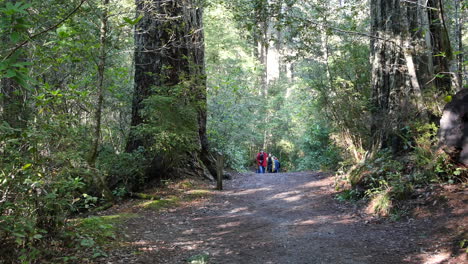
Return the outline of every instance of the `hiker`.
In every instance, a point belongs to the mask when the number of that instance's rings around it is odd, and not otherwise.
[[[271,153],[268,155],[267,162],[267,171],[268,173],[272,173],[272,169],[273,161]]]
[[[273,156],[272,159],[272,173],[275,173],[276,171],[276,165],[274,161],[275,156]]]
[[[256,158],[259,169],[258,173],[265,173],[265,169],[267,164],[267,154],[262,150],[257,154],[257,158]]]
[[[277,157],[274,157],[274,166],[275,164],[274,168],[275,167],[274,171],[275,173],[279,173],[280,171],[280,166],[281,168],[280,162]]]

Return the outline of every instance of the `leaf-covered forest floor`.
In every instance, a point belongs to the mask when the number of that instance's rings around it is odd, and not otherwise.
[[[164,201],[128,201],[103,213],[111,215],[128,214],[134,215],[121,223],[119,229],[125,242],[113,248],[106,257],[91,261],[97,263],[307,263],[467,263],[466,254],[458,243],[465,236],[468,221],[467,192],[459,186],[453,185],[436,188],[431,195],[429,190],[422,191],[407,203],[407,215],[396,221],[374,217],[365,213],[365,207],[357,203],[341,202],[336,199],[332,174],[303,172],[299,173],[262,174],[247,173],[234,176],[232,180],[225,181],[225,191],[213,191],[213,186],[196,186],[199,190],[187,191],[194,188],[190,182],[178,184],[178,188],[185,189],[183,197],[173,195],[169,188]]]

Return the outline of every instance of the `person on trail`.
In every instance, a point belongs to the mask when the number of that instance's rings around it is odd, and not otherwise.
[[[274,161],[275,157],[274,155],[272,158],[272,173],[275,173],[276,171],[276,165]]]
[[[267,171],[268,173],[272,173],[272,169],[273,161],[271,153],[268,155],[267,162]]]
[[[267,165],[267,153],[266,153],[262,150],[257,154],[257,158],[256,158],[259,169],[258,173],[265,173],[265,169]]]
[[[274,161],[275,167],[274,171],[275,173],[279,173],[280,171],[280,166],[281,168],[280,163],[280,162],[277,157],[274,157]]]

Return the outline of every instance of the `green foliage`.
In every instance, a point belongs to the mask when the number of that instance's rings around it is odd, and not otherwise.
[[[143,184],[146,180],[145,175],[145,171],[149,165],[149,160],[143,148],[141,148],[131,153],[116,153],[111,146],[103,146],[97,161],[96,166],[102,173],[109,183],[110,187],[114,189],[114,194],[118,197],[122,197],[129,191],[141,189]]]
[[[2,51],[0,54],[0,78],[11,78],[21,85],[26,87],[27,85],[26,81],[32,80],[27,76],[27,66],[31,66],[31,63],[26,61],[22,58],[22,52],[19,50],[13,50],[28,37],[28,29],[31,27],[28,14],[27,9],[31,7],[31,3],[26,3],[19,1],[14,3],[8,1],[0,3],[0,34],[2,42],[0,48]]]
[[[75,219],[76,232],[80,234],[84,234],[81,238],[80,245],[87,247],[91,247],[95,245],[103,246],[107,244],[109,240],[115,240],[117,235],[118,225],[132,218],[138,217],[134,214],[117,214],[119,215],[94,216],[82,219]]]
[[[65,224],[72,214],[94,208],[101,202],[101,193],[96,187],[96,175],[100,175],[118,198],[123,198],[131,191],[144,187],[146,171],[157,162],[164,162],[168,168],[187,162],[178,158],[181,153],[199,149],[197,116],[200,109],[208,108],[208,135],[212,149],[224,153],[228,167],[241,171],[250,168],[255,153],[261,148],[279,157],[284,168],[290,170],[333,170],[341,160],[345,164],[353,164],[364,159],[366,149],[371,149],[370,121],[371,81],[368,40],[354,34],[341,34],[330,29],[335,28],[360,32],[369,27],[367,1],[347,1],[342,5],[334,5],[329,1],[205,0],[204,30],[206,37],[207,106],[195,102],[199,99],[187,97],[205,75],[181,76],[182,81],[178,86],[154,87],[154,94],[144,101],[145,107],[142,113],[146,123],[135,131],[148,148],[124,154],[130,123],[133,83],[133,30],[144,16],[134,17],[134,0],[112,1],[105,7],[100,0],[88,0],[74,15],[55,27],[79,1],[50,0],[46,1],[26,1],[0,1],[0,76],[1,81],[0,111],[0,255],[12,258],[5,261],[30,263],[54,252],[43,250],[51,244],[65,246],[70,242],[97,257],[104,255],[104,245],[115,238],[116,223],[105,218],[92,218],[85,220],[75,229]],[[397,133],[404,143],[403,156],[397,158],[386,150],[356,166],[346,178],[354,189],[342,191],[337,200],[353,200],[363,197],[373,200],[373,211],[398,216],[397,200],[406,198],[412,189],[433,183],[454,183],[466,176],[467,170],[454,165],[446,155],[435,150],[437,127],[433,124],[410,124]],[[94,134],[100,52],[105,47],[103,108],[97,162],[91,168],[87,161]],[[271,48],[275,47],[280,59],[279,78],[263,78],[274,66],[266,65],[259,54],[259,45],[270,49],[269,56],[275,56]],[[433,114],[439,115],[441,102],[431,99],[441,91],[435,86],[423,89],[426,108]],[[165,200],[152,201],[146,206],[156,210],[177,205],[179,201],[172,197]],[[104,10],[108,10],[107,37],[101,46],[101,21]],[[208,196],[204,190],[187,193],[187,200]],[[451,94],[442,94],[438,100],[450,102]],[[78,261],[72,255],[63,261]],[[204,255],[194,261],[207,261]],[[167,160],[157,159],[162,152]],[[447,54],[439,53],[436,58],[442,58]],[[8,79],[13,85],[4,84]]]
[[[205,19],[206,45],[208,96],[208,122],[207,126],[210,143],[213,149],[221,151],[226,156],[226,165],[237,170],[241,171],[250,165],[250,149],[252,142],[259,143],[263,139],[258,125],[262,117],[259,113],[265,110],[256,89],[257,83],[256,79],[259,75],[261,66],[250,53],[248,43],[240,38],[241,33],[235,26],[232,13],[224,6],[219,4],[213,4],[206,12]]]
[[[3,250],[10,250],[10,257],[17,257],[27,262],[37,258],[40,254],[39,247],[42,242],[53,237],[55,233],[61,231],[65,226],[65,220],[69,212],[77,209],[76,201],[85,185],[82,178],[76,175],[69,168],[51,167],[45,159],[34,158],[35,153],[34,144],[42,141],[31,131],[23,131],[28,138],[11,138],[8,131],[12,132],[11,128],[4,126],[0,142],[3,154],[0,160],[1,167],[0,174],[0,195],[5,198],[0,202],[0,235],[2,244],[7,245]],[[22,153],[18,152],[18,148],[23,149]],[[23,163],[29,159],[29,163]]]
[[[180,202],[181,201],[179,197],[175,196],[170,196],[172,197],[166,197],[168,198],[158,200],[145,202],[141,204],[142,207],[146,209],[151,210],[158,211],[162,209],[174,207],[178,206]]]
[[[149,152],[179,153],[194,150],[198,148],[197,142],[193,142],[194,138],[198,138],[197,113],[196,108],[182,96],[188,87],[181,87],[181,90],[175,94],[167,95],[162,95],[160,91],[144,100],[145,107],[142,112],[146,122],[139,127],[138,132],[140,138],[147,138],[151,134],[151,143],[146,145],[151,146]],[[170,87],[171,91],[177,90],[177,87]]]
[[[336,195],[336,199],[339,201],[343,202],[344,201],[356,201],[362,198],[363,197],[363,193],[355,189],[347,189],[349,190],[344,190],[340,193]]]
[[[371,201],[369,206],[371,211],[372,212],[378,215],[383,216],[389,216],[393,206],[392,197],[390,188],[386,188],[388,189],[383,189],[378,191],[374,191],[371,197]]]
[[[363,190],[365,194],[371,201],[369,206],[371,211],[384,216],[391,215],[398,218],[401,213],[394,205],[396,201],[408,198],[409,194],[416,188],[421,187],[434,183],[447,183],[451,184],[465,173],[466,169],[457,167],[451,163],[449,158],[444,154],[437,152],[437,127],[433,124],[424,123],[422,124],[415,124],[414,127],[402,129],[401,136],[408,151],[405,156],[401,156],[396,158],[392,152],[388,150],[380,151],[371,159],[352,168],[348,174],[347,180],[353,188],[349,192],[353,190]],[[347,194],[343,194],[343,199],[347,198]]]
[[[319,123],[309,128],[309,132],[302,143],[300,148],[304,153],[304,157],[299,158],[298,166],[298,170],[311,170],[328,169],[332,170],[336,168],[340,160],[340,150],[331,142],[330,137],[330,132],[327,128]]]
[[[71,233],[73,241],[77,247],[86,252],[89,252],[89,256],[93,258],[104,257],[108,257],[104,250],[111,247],[113,242],[118,238],[118,227],[125,221],[138,216],[134,214],[118,214],[120,215],[95,216],[82,219],[75,219],[73,232]]]
[[[265,68],[256,56],[251,54],[252,47],[249,42],[259,26],[252,20],[238,17],[247,10],[257,15],[259,19],[267,19],[268,14],[278,12],[278,6],[267,4],[261,1],[241,1],[225,3],[221,1],[211,1],[205,16],[207,70],[208,82],[208,133],[210,142],[213,148],[222,152],[226,157],[226,162],[229,167],[241,171],[251,167],[254,154],[262,148],[276,156],[281,160],[283,168],[287,170],[314,169],[333,169],[339,158],[338,149],[330,139],[333,133],[315,118],[320,114],[312,103],[315,99],[314,94],[310,89],[304,75],[298,74],[298,79],[294,81],[283,72],[279,79],[268,81],[268,95],[264,95],[261,81]],[[317,125],[324,129],[326,140],[315,129]],[[306,66],[298,63],[297,72],[301,72]],[[285,35],[290,32],[285,30]]]
[[[23,88],[10,94],[0,94],[0,114],[2,118],[0,125],[0,153],[0,210],[0,255],[9,257],[4,261],[30,263],[41,259],[48,254],[54,255],[56,248],[49,245],[62,245],[77,233],[69,232],[66,220],[74,212],[91,209],[101,201],[99,192],[95,188],[95,175],[104,172],[89,167],[86,160],[90,147],[93,123],[90,118],[94,108],[96,59],[99,49],[99,6],[96,1],[87,1],[74,17],[67,20],[57,28],[52,27],[70,12],[76,1],[0,1],[0,73],[2,93],[13,87],[3,87],[5,78],[12,80],[14,89]],[[114,154],[122,149],[128,125],[127,117],[129,113],[131,80],[128,76],[130,65],[128,54],[119,54],[121,49],[131,46],[132,31],[113,31],[108,41],[118,42],[108,53],[108,66],[115,65],[120,66],[106,70],[106,105],[102,122],[106,128],[101,137]],[[119,14],[110,17],[109,26],[112,27],[126,15],[123,0],[114,7],[121,6]],[[10,120],[15,119],[4,115],[16,115],[13,111],[24,111],[17,116],[23,125],[19,126]],[[10,103],[19,106],[11,109]],[[133,159],[131,166],[138,166]],[[30,37],[42,31],[46,33]],[[119,164],[116,157],[112,162]],[[26,40],[28,45],[21,46]]]

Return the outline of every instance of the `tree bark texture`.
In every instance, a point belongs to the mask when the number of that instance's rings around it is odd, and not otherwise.
[[[401,17],[400,0],[394,0],[386,1],[384,0],[371,0],[371,26],[372,34],[380,38],[371,39],[372,91],[372,100],[373,106],[372,125],[371,129],[374,136],[374,147],[377,149],[391,147],[392,143],[392,135],[399,127],[400,99],[405,88],[405,75],[400,66],[402,58],[401,25]],[[382,40],[383,39],[388,39],[388,41]]]
[[[453,56],[453,54],[445,21],[442,0],[428,0],[428,13],[430,25],[429,27],[431,36],[434,62],[434,74],[436,74],[440,77],[435,78],[435,85],[440,92],[450,93],[451,89],[452,77],[450,73],[450,61]]]
[[[459,89],[463,88],[463,78],[464,78],[463,74],[464,70],[463,67],[464,57],[463,52],[464,54],[463,41],[463,30],[464,18],[468,15],[467,12],[462,9],[462,5],[463,0],[456,0],[455,2],[456,14],[456,36],[458,49],[457,60],[457,71],[458,87]]]
[[[371,40],[372,87],[372,100],[373,106],[371,132],[373,133],[373,150],[384,148],[391,148],[395,154],[401,149],[402,141],[401,134],[404,127],[416,118],[426,119],[427,111],[423,97],[424,90],[435,84],[437,90],[442,94],[451,90],[451,81],[448,66],[448,60],[452,56],[446,28],[443,21],[443,11],[440,0],[428,0],[428,6],[424,6],[422,1],[413,2],[397,0],[371,0],[371,32],[376,37]]]
[[[206,78],[204,70],[204,40],[202,20],[202,8],[197,5],[197,0],[136,0],[137,12],[143,16],[135,28],[135,78],[131,125],[132,129],[126,148],[127,152],[137,150],[140,146],[148,147],[145,138],[138,137],[135,133],[135,127],[146,122],[141,112],[144,107],[143,102],[148,97],[157,93],[154,87],[165,87],[169,89],[183,83],[188,84],[185,102],[194,106],[197,112],[197,120],[193,120],[198,124],[198,138],[194,139],[199,147],[197,153],[187,153],[185,159],[191,160],[192,165],[188,167],[196,168],[197,172],[187,172],[187,174],[203,174],[207,177],[212,177],[216,172],[214,160],[210,154],[206,130]],[[148,173],[148,177],[155,177],[163,171],[167,171],[163,164],[154,163]],[[162,153],[154,153],[154,160],[163,160]],[[198,162],[201,158],[202,164]]]

